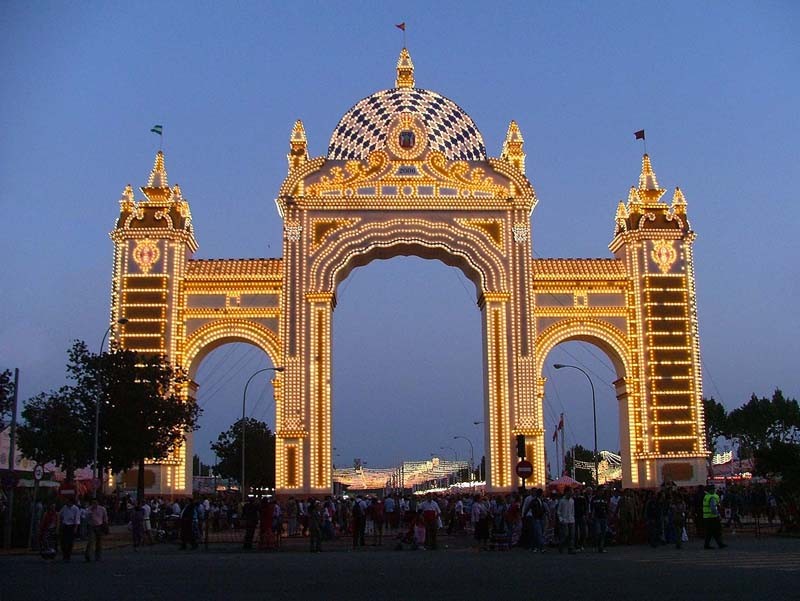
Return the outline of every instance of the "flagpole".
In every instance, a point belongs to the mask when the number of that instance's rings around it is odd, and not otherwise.
[[[558,447],[559,445],[558,441],[558,437],[557,435],[554,441],[555,445],[555,455],[557,466],[557,476],[560,477],[560,466],[559,451]]]
[[[565,442],[565,434],[564,421],[563,419],[564,415],[562,412],[562,419],[560,424],[561,434],[561,454],[563,458],[563,471],[566,472],[566,465]]]

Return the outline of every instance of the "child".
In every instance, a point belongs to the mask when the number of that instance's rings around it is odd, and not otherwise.
[[[415,522],[414,527],[414,541],[413,548],[418,549],[425,550],[424,546],[426,535],[426,529],[424,521],[422,515],[418,515]]]

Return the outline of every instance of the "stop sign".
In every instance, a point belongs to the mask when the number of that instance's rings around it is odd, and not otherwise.
[[[520,478],[525,479],[529,478],[533,472],[533,466],[531,462],[526,460],[521,460],[516,467],[516,473]]]

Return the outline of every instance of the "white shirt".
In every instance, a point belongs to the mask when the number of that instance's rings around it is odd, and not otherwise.
[[[440,508],[438,504],[435,500],[425,500],[420,504],[420,508],[423,512],[428,511],[434,511],[438,517],[441,513]]]
[[[66,505],[62,507],[59,513],[61,524],[74,526],[80,524],[81,512],[77,506],[73,504],[74,505]]]
[[[562,497],[559,501],[557,506],[558,522],[566,524],[575,523],[574,502],[573,498]]]

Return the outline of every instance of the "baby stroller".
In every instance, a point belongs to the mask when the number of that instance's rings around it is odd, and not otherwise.
[[[179,539],[180,529],[180,516],[167,516],[160,520],[159,526],[155,531],[155,537],[158,542],[174,542]]]

